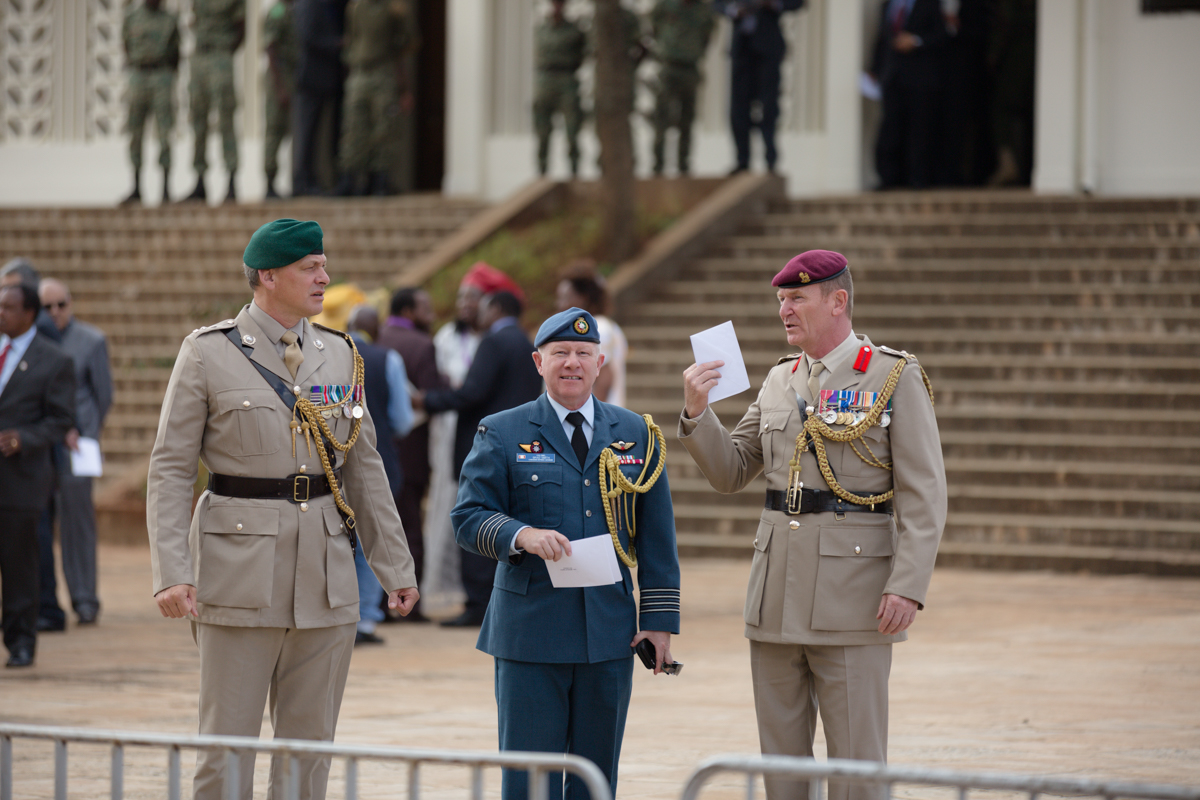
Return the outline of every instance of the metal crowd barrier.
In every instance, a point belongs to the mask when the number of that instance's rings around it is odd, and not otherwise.
[[[585,758],[561,754],[525,752],[481,752],[335,744],[331,742],[280,739],[264,740],[249,737],[193,736],[42,726],[0,724],[0,800],[13,800],[13,739],[53,740],[54,744],[54,800],[67,800],[68,772],[68,743],[111,744],[111,800],[122,800],[124,793],[124,751],[126,747],[164,748],[168,753],[167,796],[170,800],[181,800],[181,776],[180,755],[182,750],[220,750],[226,752],[225,800],[237,800],[239,754],[249,751],[289,757],[286,800],[299,800],[299,757],[326,756],[345,759],[345,800],[357,800],[358,762],[365,761],[408,762],[407,800],[420,800],[420,768],[422,764],[459,765],[471,769],[471,800],[483,800],[483,771],[486,766],[525,770],[529,774],[530,800],[547,800],[548,773],[564,771],[582,778],[593,800],[612,800],[609,782],[597,766]]]
[[[1200,787],[1126,782],[1114,782],[996,773],[973,773],[906,766],[894,766],[873,762],[833,759],[819,762],[813,759],[782,756],[749,756],[727,755],[709,759],[695,769],[684,788],[681,800],[696,800],[704,784],[715,776],[724,773],[743,773],[746,777],[746,800],[754,800],[757,775],[807,780],[810,785],[809,800],[823,800],[825,784],[830,778],[843,783],[878,787],[880,800],[890,800],[895,784],[944,787],[958,790],[958,800],[968,800],[971,790],[998,791],[1028,795],[1029,800],[1035,800],[1039,795],[1100,797],[1109,800],[1125,798],[1132,800],[1200,800]]]

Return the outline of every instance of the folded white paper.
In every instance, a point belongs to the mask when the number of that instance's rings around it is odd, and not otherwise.
[[[554,587],[559,588],[609,585],[622,580],[612,540],[609,536],[594,536],[571,542],[572,554],[561,558],[557,561],[545,561],[546,566]]]
[[[85,437],[79,437],[77,444],[78,449],[70,451],[71,457],[71,466],[73,475],[80,477],[100,477],[102,473],[102,462],[100,445],[96,439]]]
[[[877,81],[869,73],[861,72],[859,78],[859,90],[861,95],[868,100],[876,101],[880,101],[882,97],[882,93],[881,88]]]
[[[718,369],[720,376],[717,385],[710,390],[708,402],[712,404],[751,388],[741,350],[731,321],[722,324],[690,336],[696,363],[702,363],[719,360],[724,361],[725,365]]]

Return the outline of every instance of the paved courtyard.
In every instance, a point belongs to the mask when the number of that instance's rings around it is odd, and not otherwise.
[[[1200,580],[976,571],[937,570],[925,611],[919,614],[909,642],[896,647],[891,683],[890,758],[894,764],[1200,784]],[[100,554],[103,613],[98,626],[40,637],[37,664],[30,670],[0,670],[0,721],[190,734],[196,730],[197,655],[186,623],[161,619],[150,597],[149,550],[106,546]],[[686,560],[683,566],[683,631],[672,647],[686,668],[680,677],[652,676],[638,667],[622,759],[620,798],[676,798],[693,766],[716,753],[757,753],[746,643],[742,636],[741,610],[748,560]],[[381,627],[386,645],[356,648],[338,730],[339,742],[494,750],[496,741],[491,660],[474,649],[475,632],[406,624]],[[17,741],[15,797],[52,797],[53,760],[50,745]],[[109,755],[106,749],[78,745],[70,750],[71,797],[107,796]],[[126,797],[163,797],[164,755],[133,749],[126,755]],[[364,797],[404,797],[406,772],[398,767],[363,765],[359,784]],[[463,770],[424,770],[423,797],[467,798],[469,782]],[[738,797],[738,781],[719,782],[705,797]],[[330,797],[342,794],[341,766],[334,766]],[[498,773],[488,772],[487,795],[498,796]],[[184,777],[190,779],[191,755],[184,753]]]

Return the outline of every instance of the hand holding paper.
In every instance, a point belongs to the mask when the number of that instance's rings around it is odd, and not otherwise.
[[[711,404],[751,388],[744,362],[732,323],[730,321],[690,336],[697,365],[718,361],[725,362],[719,367],[720,377],[715,385],[708,391],[707,404]],[[693,375],[694,370],[690,368],[684,375],[690,384],[693,378],[700,378],[700,375]]]
[[[572,554],[553,561],[545,562],[553,586],[557,588],[598,586],[616,583],[622,579],[612,540],[609,536],[592,536],[572,542]]]

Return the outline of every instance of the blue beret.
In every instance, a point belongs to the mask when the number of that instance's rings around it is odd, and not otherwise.
[[[591,314],[581,308],[573,307],[549,317],[540,327],[535,338],[535,347],[540,347],[547,342],[564,341],[586,342],[599,344],[600,340],[595,320]]]
[[[296,262],[311,254],[323,254],[323,232],[316,221],[300,221],[288,218],[283,218],[264,224],[253,235],[243,254],[243,263],[252,268],[263,270],[283,267]]]
[[[838,277],[848,268],[848,261],[842,254],[825,250],[811,250],[800,254],[791,259],[772,281],[772,285],[778,288],[794,288],[804,285],[823,282]]]

